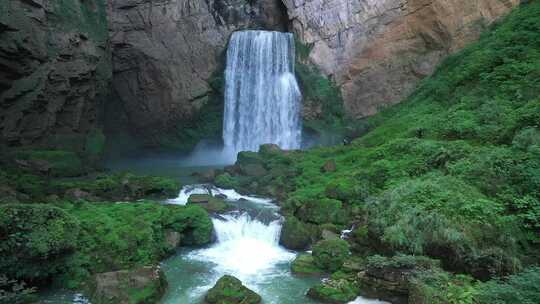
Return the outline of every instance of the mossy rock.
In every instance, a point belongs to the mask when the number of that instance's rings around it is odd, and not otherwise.
[[[214,287],[210,289],[205,297],[205,302],[208,304],[257,304],[262,302],[262,298],[258,294],[244,286],[241,281],[234,277],[229,275],[225,275],[218,280]]]
[[[90,296],[92,303],[101,304],[106,304],[127,303],[132,304],[155,303],[159,302],[166,289],[167,282],[163,273],[158,266],[146,266],[131,270],[123,270],[98,274],[93,277],[90,286],[91,291]]]
[[[217,213],[224,212],[231,207],[225,203],[224,199],[216,197],[206,194],[192,194],[188,199],[188,205],[198,205],[206,210],[211,213]]]
[[[329,240],[323,240],[318,242],[313,248],[313,254],[315,265],[320,268],[327,271],[332,272],[336,271],[342,267],[344,262],[349,255],[349,246],[347,242],[343,240],[339,239],[331,239]]]
[[[354,300],[357,296],[360,290],[354,281],[350,281],[346,279],[330,279],[321,284],[311,287],[308,291],[307,296],[311,298],[324,303],[337,304],[347,303]]]
[[[302,222],[293,216],[288,216],[285,220],[282,229],[280,237],[280,244],[288,249],[295,250],[305,250],[316,238],[318,233],[316,227]]]
[[[315,265],[313,257],[311,254],[299,254],[291,264],[291,270],[294,274],[311,275],[318,275],[324,273],[324,271]]]

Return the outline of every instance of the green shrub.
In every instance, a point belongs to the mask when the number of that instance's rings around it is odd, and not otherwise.
[[[224,173],[217,176],[214,182],[219,187],[227,189],[233,189],[238,188],[239,184],[237,180],[234,178],[228,173]]]
[[[481,284],[479,287],[478,295],[476,297],[476,303],[483,304],[533,304],[540,303],[540,267],[532,267],[518,274],[509,277],[505,280],[494,280]]]
[[[438,268],[432,268],[417,273],[411,280],[409,284],[409,300],[413,303],[448,304],[471,304],[475,303],[475,296],[477,293],[476,285],[474,281],[471,277],[463,275],[453,275]]]
[[[334,239],[330,240],[324,240],[317,242],[313,248],[313,256],[315,265],[320,268],[329,272],[333,272],[341,268],[345,260],[349,255],[349,246],[347,242],[343,240],[339,239]]]
[[[86,280],[90,274],[152,264],[158,262],[170,253],[171,248],[166,239],[166,232],[180,232],[180,245],[204,245],[211,241],[213,228],[212,223],[206,211],[198,206],[163,205],[153,202],[141,202],[139,203],[89,203],[67,204],[61,207],[79,220],[81,229],[77,244],[77,253],[66,263],[70,271],[62,278],[68,287],[76,287]]]
[[[0,272],[12,278],[33,281],[41,281],[64,272],[66,267],[66,261],[76,248],[79,234],[79,223],[74,217],[59,208],[47,205],[37,205],[31,204],[25,205],[0,205],[0,236],[4,237],[0,245]]]

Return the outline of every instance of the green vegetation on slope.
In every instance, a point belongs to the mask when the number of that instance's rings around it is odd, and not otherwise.
[[[202,245],[211,242],[212,224],[207,212],[197,206],[186,206],[162,205],[155,202],[127,203],[72,203],[64,202],[54,206],[47,204],[14,204],[0,205],[0,234],[4,238],[0,247],[0,270],[10,278],[36,283],[43,283],[50,279],[61,278],[65,286],[76,287],[88,279],[91,274],[124,269],[156,263],[165,257],[179,245]],[[172,243],[167,236],[176,232],[178,244]]]
[[[284,198],[283,211],[307,223],[321,225],[330,223],[342,228],[352,222],[357,226],[350,239],[351,246],[355,254],[396,254],[425,255],[441,260],[444,270],[467,273],[480,280],[515,273],[539,262],[540,226],[540,5],[537,1],[522,5],[481,37],[480,41],[449,57],[432,76],[425,80],[407,100],[376,115],[368,120],[370,131],[348,146],[322,148],[304,152],[294,152],[259,155],[259,161],[270,174],[255,179],[240,173],[228,178],[228,183],[239,185],[240,189],[255,190]],[[330,160],[335,161],[335,169],[327,170],[325,164]],[[245,160],[240,157],[236,167],[241,167]]]

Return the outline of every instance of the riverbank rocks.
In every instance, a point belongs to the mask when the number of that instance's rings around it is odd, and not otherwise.
[[[337,279],[332,279],[326,280],[322,283],[312,287],[307,291],[307,296],[315,300],[319,301],[323,303],[336,304],[341,304],[348,303],[356,298],[360,290],[354,281],[352,281],[342,278]]]
[[[76,189],[81,194],[86,192],[85,196],[91,200],[116,200],[129,201],[148,198],[157,199],[172,198],[177,196],[181,188],[179,182],[173,179],[165,177],[136,175],[128,173],[118,173],[114,174],[102,174],[82,179],[72,180],[60,180],[52,182],[52,188],[57,192],[61,192],[67,200],[75,197],[66,192],[66,190]]]
[[[262,302],[262,298],[258,294],[244,286],[241,281],[234,277],[229,275],[225,275],[218,280],[214,287],[210,289],[205,297],[205,303],[210,304],[258,304]]]
[[[223,198],[215,197],[211,195],[205,194],[192,194],[188,199],[188,205],[198,205],[206,210],[210,213],[221,213],[227,210],[230,206],[226,204]]]
[[[398,255],[393,257],[385,257],[376,255],[368,258],[366,264],[366,269],[357,274],[357,278],[359,283],[366,292],[381,299],[389,301],[393,303],[405,303],[411,287],[411,283],[417,275],[423,271],[434,269],[440,269],[440,263],[436,260],[421,256]]]
[[[346,258],[350,255],[349,250],[349,246],[347,242],[343,240],[339,239],[331,239],[329,240],[323,240],[314,245],[313,250],[313,255],[314,261],[316,266],[326,271],[333,272],[341,268]]]
[[[163,273],[159,266],[146,266],[131,270],[123,270],[96,274],[92,279],[90,286],[91,291],[90,296],[92,303],[99,304],[131,304],[154,303],[158,302],[166,290],[167,283]]]

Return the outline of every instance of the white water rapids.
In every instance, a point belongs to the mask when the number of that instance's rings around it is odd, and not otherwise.
[[[179,266],[177,271],[184,271],[183,267],[194,263],[211,264],[211,268],[203,268],[204,275],[195,273],[190,275],[199,275],[203,278],[197,281],[197,287],[192,283],[188,290],[176,290],[175,296],[169,295],[163,303],[167,304],[192,303],[197,303],[207,290],[211,288],[218,278],[225,274],[230,274],[240,279],[245,285],[259,293],[267,304],[298,303],[316,303],[304,296],[307,287],[316,283],[318,279],[313,277],[310,282],[300,282],[290,272],[290,262],[295,258],[296,253],[285,249],[279,245],[279,239],[282,226],[282,219],[278,212],[279,208],[273,204],[271,199],[242,195],[233,190],[221,189],[211,185],[186,185],[176,199],[169,200],[168,203],[186,205],[191,194],[208,194],[214,196],[226,197],[227,201],[234,202],[236,206],[245,211],[235,211],[217,216],[212,219],[217,239],[216,243],[206,248],[196,249],[186,253],[184,263]],[[360,297],[351,303],[356,304],[381,304],[385,302]]]

